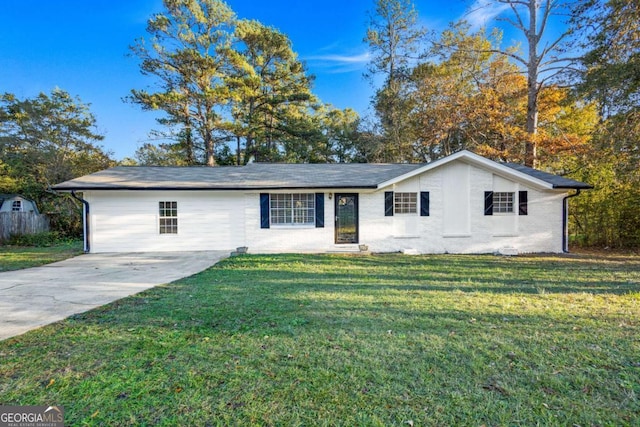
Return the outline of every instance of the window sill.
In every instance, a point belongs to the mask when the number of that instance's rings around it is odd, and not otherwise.
[[[292,225],[288,225],[272,224],[271,223],[270,228],[275,229],[312,229],[316,228],[314,224],[310,224]]]
[[[446,238],[468,238],[472,237],[471,234],[445,234],[441,237]]]
[[[518,234],[510,233],[504,233],[502,234],[493,234],[492,237],[516,237],[520,236]]]
[[[420,238],[420,236],[418,235],[392,235],[391,237],[395,239],[413,239]]]

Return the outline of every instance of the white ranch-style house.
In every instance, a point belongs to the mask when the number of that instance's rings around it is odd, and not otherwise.
[[[466,150],[427,164],[252,164],[234,167],[116,167],[54,185],[53,190],[70,192],[85,205],[85,250],[92,252],[114,252],[228,250],[246,246],[253,253],[278,252],[326,252],[357,249],[365,246],[373,252],[450,253],[523,253],[567,251],[567,227],[568,199],[591,185],[515,164],[496,162]]]

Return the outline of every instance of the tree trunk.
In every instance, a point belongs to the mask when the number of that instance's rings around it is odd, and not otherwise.
[[[216,166],[214,152],[215,146],[214,141],[211,134],[211,131],[207,129],[205,135],[205,139],[204,143],[205,145],[206,165],[212,167]]]
[[[241,138],[240,136],[236,136],[237,142],[237,158],[236,162],[237,166],[240,166],[241,164]]]
[[[213,132],[215,128],[215,122],[213,114],[216,113],[212,113],[214,106],[212,105],[205,104],[205,116],[203,134],[205,154],[206,165],[212,167],[216,166],[215,157],[215,141],[213,137]]]
[[[540,88],[538,84],[538,68],[540,59],[537,52],[537,47],[540,36],[537,32],[537,1],[530,0],[528,4],[529,8],[529,31],[526,33],[528,45],[527,84],[528,84],[527,99],[526,131],[529,135],[525,143],[524,164],[530,167],[537,167],[537,146],[538,110],[538,95]]]
[[[249,161],[257,161],[257,144],[253,132],[249,132],[245,139],[245,151],[244,162],[245,166]]]
[[[537,167],[537,140],[538,118],[538,89],[537,78],[531,76],[530,73],[528,80],[527,112],[526,123],[526,130],[528,137],[525,143],[524,165],[531,167]]]
[[[209,137],[206,143],[207,149],[206,147],[207,155],[206,154],[207,159],[206,162],[207,166],[213,167],[216,166],[215,159],[213,152],[213,141]]]
[[[187,165],[191,165],[195,164],[195,160],[193,147],[192,132],[190,116],[189,107],[188,103],[185,103],[183,112],[185,120],[184,124],[185,128],[185,132],[184,141],[185,147],[186,161]]]

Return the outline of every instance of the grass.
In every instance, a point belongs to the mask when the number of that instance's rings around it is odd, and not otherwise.
[[[430,256],[249,255],[229,259],[200,274],[165,285],[0,343],[0,403],[8,405],[63,405],[68,425],[299,425],[432,426],[455,425],[640,425],[640,257],[556,257]]]
[[[83,251],[81,241],[69,241],[46,247],[1,246],[0,247],[0,272],[35,267],[59,261],[81,254]]]

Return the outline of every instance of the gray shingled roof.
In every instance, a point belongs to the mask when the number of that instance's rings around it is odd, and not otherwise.
[[[244,166],[214,167],[147,167],[126,166],[116,167],[81,177],[55,185],[52,189],[62,191],[81,190],[259,190],[282,189],[375,189],[381,184],[417,172],[421,168],[437,167],[447,163],[447,157],[431,164],[373,164],[369,163],[329,164],[279,164],[257,163]],[[566,189],[590,189],[591,185],[537,170],[519,164],[491,162],[498,168],[508,168],[547,183],[551,188]],[[471,161],[488,160],[464,150],[449,157],[450,161],[459,158],[466,158]]]
[[[557,175],[552,174],[528,167],[520,164],[512,163],[501,163],[504,165],[518,171],[551,184],[553,188],[564,189],[590,189],[594,186],[585,183],[570,179]]]
[[[116,167],[61,183],[53,186],[53,190],[171,190],[175,189],[190,190],[232,190],[341,188],[375,188],[381,183],[410,172],[423,166],[422,164],[362,164],[356,163],[344,164],[263,164],[257,163],[238,167],[146,167],[126,166]]]

